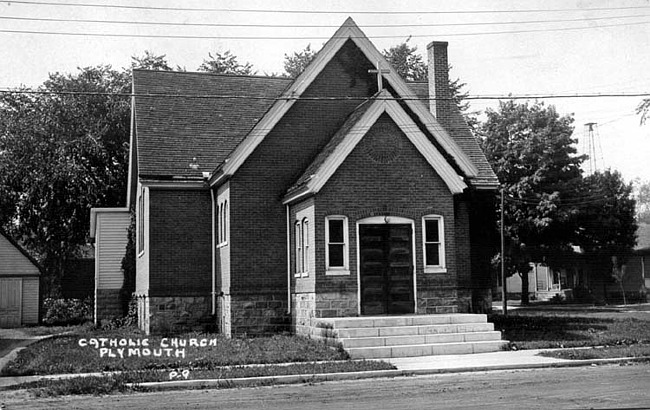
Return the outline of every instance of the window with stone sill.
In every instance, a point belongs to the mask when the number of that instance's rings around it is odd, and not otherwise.
[[[295,246],[295,261],[294,259],[295,273],[295,277],[307,277],[309,274],[310,253],[309,232],[309,222],[307,218],[302,218],[304,219],[295,222],[294,234]]]
[[[422,227],[423,225],[423,241],[424,273],[442,273],[446,272],[444,238],[444,221],[442,216],[438,215],[428,215],[423,218]]]
[[[346,216],[327,216],[325,223],[326,261],[326,275],[349,275],[349,244],[348,221]]]

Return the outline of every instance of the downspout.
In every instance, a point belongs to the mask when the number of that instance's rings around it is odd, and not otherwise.
[[[212,251],[211,249],[212,257],[211,264],[212,286],[211,296],[212,306],[212,312],[213,318],[216,314],[216,262],[215,264],[216,258],[215,228],[216,228],[215,224],[216,220],[215,211],[215,202],[214,189],[210,188],[211,198],[211,223]]]
[[[286,208],[286,227],[287,237],[286,241],[287,249],[287,313],[291,315],[291,255],[290,236],[291,232],[290,213],[289,206],[287,203]]]

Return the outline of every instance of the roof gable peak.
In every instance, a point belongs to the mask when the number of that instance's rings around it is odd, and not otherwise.
[[[285,91],[247,136],[233,151],[228,161],[218,168],[211,179],[211,185],[219,184],[234,174],[275,125],[287,112],[311,84],[346,42],[351,39],[368,60],[374,64],[381,64],[381,73],[394,91],[397,98],[403,98],[405,103],[417,116],[446,152],[450,154],[463,172],[468,178],[478,175],[478,170],[474,164],[422,103],[416,100],[415,96],[406,83],[386,61],[382,54],[370,41],[356,24],[352,18],[348,17],[343,24],[325,44],[306,68]]]

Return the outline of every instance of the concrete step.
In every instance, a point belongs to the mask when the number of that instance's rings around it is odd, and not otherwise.
[[[329,334],[340,339],[347,338],[374,337],[426,335],[433,334],[465,333],[474,332],[486,332],[494,330],[494,324],[486,322],[484,323],[468,323],[456,324],[434,325],[416,325],[406,326],[384,327],[339,328],[327,329]]]
[[[500,350],[506,341],[499,340],[497,341],[484,341],[453,343],[438,343],[407,345],[375,347],[368,347],[346,348],[346,350],[353,359],[370,359],[385,358],[408,357],[436,355],[444,355],[465,354],[482,353],[496,351]]]
[[[418,315],[396,316],[369,316],[349,318],[326,318],[318,319],[319,323],[317,326],[336,329],[351,328],[393,327],[420,325],[440,325],[451,324],[474,323],[487,323],[487,315],[483,314],[437,314],[435,315]]]
[[[375,347],[426,344],[453,343],[457,343],[483,341],[501,341],[501,333],[497,331],[486,331],[484,332],[454,333],[430,334],[398,336],[372,337],[342,338],[338,339],[344,348]]]

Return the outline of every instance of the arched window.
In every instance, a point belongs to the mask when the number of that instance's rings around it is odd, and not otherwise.
[[[228,210],[228,202],[227,199],[224,203],[224,207],[223,228],[224,226],[223,233],[223,243],[227,243],[229,235],[228,226],[229,217]]]
[[[219,212],[220,216],[219,223],[219,243],[222,244],[223,242],[224,235],[223,235],[224,215],[223,203],[221,203],[219,207]]]
[[[295,270],[296,276],[300,276],[302,272],[302,232],[301,225],[300,221],[296,221],[295,226]]]
[[[302,246],[303,250],[302,259],[302,273],[309,273],[309,250],[310,246],[309,239],[309,223],[307,218],[302,219],[302,241],[303,245]]]

